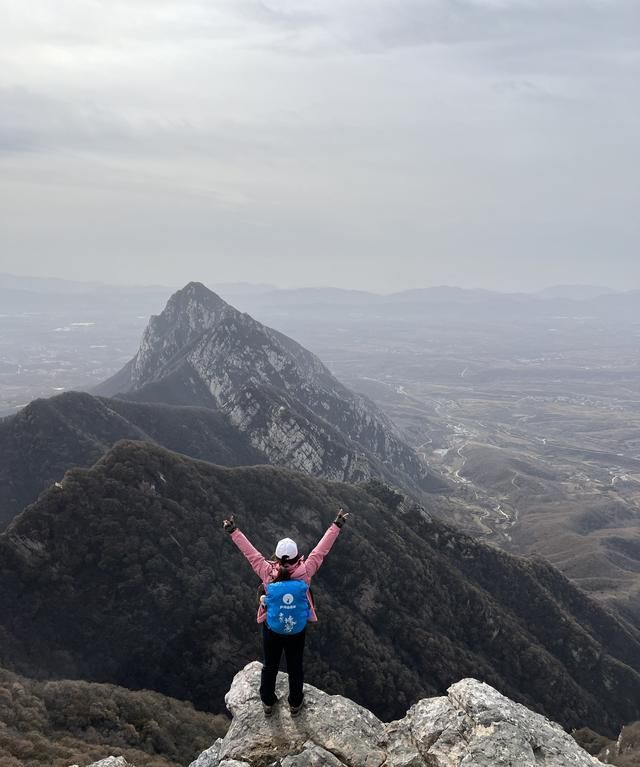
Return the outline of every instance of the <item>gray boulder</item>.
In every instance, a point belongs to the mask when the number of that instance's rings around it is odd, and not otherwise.
[[[212,746],[200,754],[197,759],[190,764],[189,767],[218,767],[220,760],[220,750],[222,742],[222,739],[218,738]]]
[[[287,704],[288,682],[286,674],[279,674],[276,691],[280,702],[275,706],[273,716],[265,718],[258,693],[261,663],[252,662],[237,674],[225,699],[227,707],[233,716],[233,721],[220,749],[220,759],[233,758],[253,764],[264,764],[302,753],[309,741],[331,753],[345,764],[378,767],[384,762],[385,754],[380,745],[385,741],[385,726],[370,712],[342,696],[331,696],[309,685],[305,685],[305,706],[299,718],[291,719]]]
[[[287,676],[279,674],[276,690],[279,700],[271,717],[265,718],[258,693],[261,664],[253,661],[237,674],[226,697],[226,704],[234,718],[227,735],[202,754],[190,767],[262,767],[270,764],[285,767],[472,767],[596,767],[602,763],[589,755],[558,725],[503,696],[490,686],[473,679],[465,679],[450,687],[446,696],[421,700],[411,708],[403,719],[385,724],[368,711],[347,698],[329,695],[309,685],[305,685],[305,706],[300,717],[291,718],[287,703]]]
[[[602,763],[581,749],[573,739],[558,725],[503,696],[490,686],[473,679],[465,679],[449,687],[446,697],[422,700],[410,709],[404,719],[387,727],[394,729],[397,738],[414,743],[425,764],[441,767],[574,767],[593,767]]]

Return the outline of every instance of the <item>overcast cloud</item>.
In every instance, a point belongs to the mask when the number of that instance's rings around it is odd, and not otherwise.
[[[108,281],[180,284],[192,279],[213,283],[243,280],[291,286],[328,284],[382,291],[443,283],[504,289],[530,289],[568,281],[640,289],[640,2],[633,0],[155,0],[0,0],[0,271]]]

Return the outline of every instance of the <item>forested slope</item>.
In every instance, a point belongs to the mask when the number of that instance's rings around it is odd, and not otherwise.
[[[122,753],[139,767],[181,767],[227,730],[227,719],[198,711],[189,703],[171,699],[154,692],[134,692],[114,686],[67,680],[46,682],[34,681],[0,669],[0,767],[66,767],[73,763],[88,763],[111,752]]]
[[[242,465],[268,462],[266,457],[250,446],[247,437],[229,424],[224,415],[211,409],[127,402],[122,400],[97,397],[78,392],[70,392],[45,400],[35,400],[17,414],[0,421],[0,529],[27,505],[33,502],[43,490],[62,478],[70,467],[92,465],[116,442],[123,439],[134,439],[154,442],[186,455],[223,465]]]
[[[224,468],[190,460],[147,443],[119,442],[94,468],[69,471],[60,488],[51,488],[0,536],[0,663],[26,674],[107,681],[132,688],[152,688],[214,712],[222,711],[224,694],[237,668],[260,654],[255,619],[255,576],[221,528],[222,517],[232,512],[263,552],[270,552],[278,538],[290,534],[308,552],[342,504],[354,514],[314,583],[321,622],[310,630],[307,664],[309,681],[330,691],[346,693],[388,719],[403,713],[414,700],[438,693],[464,676],[475,676],[569,726],[587,725],[610,734],[640,716],[640,642],[637,634],[611,617],[547,565],[510,556],[480,544],[415,510],[400,516],[397,496],[375,483],[367,489],[319,480],[274,467]]]

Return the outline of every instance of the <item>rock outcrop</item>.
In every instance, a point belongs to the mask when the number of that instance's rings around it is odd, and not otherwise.
[[[446,696],[421,700],[411,708],[403,719],[385,724],[364,708],[341,696],[331,696],[309,685],[305,689],[305,707],[300,717],[292,719],[286,706],[287,676],[280,673],[277,690],[280,701],[271,717],[264,716],[258,694],[261,665],[254,661],[237,674],[226,697],[227,706],[233,717],[228,733],[192,763],[190,767],[263,767],[270,764],[285,767],[342,767],[503,767],[595,767],[601,763],[586,752],[558,725],[503,696],[490,686],[472,679],[465,679],[450,687]]]

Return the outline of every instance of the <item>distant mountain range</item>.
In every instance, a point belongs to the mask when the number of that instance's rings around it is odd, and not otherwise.
[[[374,331],[380,324],[412,327],[433,323],[459,326],[513,323],[539,325],[560,319],[596,321],[627,325],[636,323],[640,306],[640,290],[620,291],[594,285],[559,285],[535,292],[504,292],[443,286],[411,289],[384,295],[365,291],[328,287],[278,289],[268,284],[220,283],[214,287],[218,295],[241,311],[249,313],[254,319],[294,337],[305,339],[308,345],[315,324],[341,332],[357,333],[359,327]],[[112,318],[120,313],[126,316],[135,310],[135,316],[148,316],[154,313],[158,305],[168,299],[172,289],[165,287],[130,287],[0,275],[0,313],[19,314],[24,313],[53,314],[72,309],[80,314],[93,316],[97,311]]]
[[[35,313],[44,315],[68,310],[72,307],[79,312],[89,311],[104,314],[130,311],[134,309],[136,314],[151,313],[160,302],[165,301],[171,293],[171,289],[160,286],[117,286],[39,278],[17,277],[0,273],[0,315],[7,313]]]
[[[388,294],[326,286],[282,289],[267,283],[229,282],[212,284],[212,289],[230,301],[244,297],[259,299],[261,303],[282,305],[302,301],[342,304],[402,303],[417,300],[453,300],[485,297],[529,296],[539,299],[564,299],[582,301],[613,294],[625,296],[625,292],[603,286],[583,284],[562,284],[531,292],[513,292],[474,288],[461,288],[454,286],[435,286],[409,289]],[[153,293],[167,295],[173,291],[168,286],[140,285],[135,286],[75,281],[56,278],[33,277],[0,273],[0,296],[6,291],[18,291],[25,295],[29,293],[75,296],[100,293],[105,296],[111,293],[123,293],[136,294]]]
[[[359,700],[385,719],[395,718],[420,697],[437,694],[462,677],[474,676],[570,727],[585,725],[616,736],[621,724],[640,718],[640,633],[613,618],[543,561],[519,559],[480,544],[414,508],[399,512],[403,499],[376,482],[360,487],[321,480],[275,467],[225,468],[187,459],[145,442],[123,442],[113,447],[92,469],[73,469],[14,520],[0,538],[0,663],[16,672],[39,677],[80,678],[160,691],[214,712],[223,710],[223,696],[235,671],[256,656],[255,576],[220,526],[230,512],[262,551],[269,555],[277,538],[291,534],[307,552],[322,534],[340,504],[353,514],[313,584],[321,623],[309,633],[308,681]]]
[[[592,286],[559,286],[534,293],[511,293],[477,289],[467,289],[445,286],[426,288],[419,288],[386,295],[332,288],[312,288],[274,291],[234,297],[240,307],[253,313],[270,309],[284,311],[297,307],[309,306],[317,308],[322,306],[346,309],[353,311],[363,310],[375,317],[377,313],[382,312],[390,317],[402,317],[404,312],[420,312],[430,316],[431,310],[450,311],[453,317],[461,307],[473,307],[478,313],[479,319],[508,316],[512,313],[526,311],[524,318],[542,318],[569,313],[594,314],[598,316],[627,317],[630,308],[637,308],[640,301],[640,291],[617,292],[609,289]]]
[[[622,292],[605,287],[594,285],[561,285],[553,286],[537,292],[536,294],[542,298],[563,298],[573,300],[590,300],[598,297],[604,295],[616,294]]]

